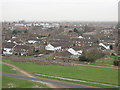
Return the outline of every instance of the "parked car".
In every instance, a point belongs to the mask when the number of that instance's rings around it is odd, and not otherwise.
[[[0,56],[11,56],[8,54],[1,54]]]
[[[39,55],[34,55],[34,57],[40,57],[44,55],[45,54],[37,54]]]
[[[38,55],[34,55],[34,57],[38,57]]]
[[[40,54],[38,55],[39,57],[44,55],[45,54]]]

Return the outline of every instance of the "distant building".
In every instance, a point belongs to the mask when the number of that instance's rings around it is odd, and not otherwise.
[[[56,46],[56,47],[50,44],[48,44],[45,48],[45,50],[52,51],[60,51],[61,50],[61,46]]]
[[[16,45],[14,43],[8,42],[7,43],[3,43],[2,46],[2,53],[5,54],[12,55],[13,53],[13,49]]]
[[[33,40],[28,40],[28,43],[33,44],[37,43],[39,41]]]
[[[33,46],[21,45],[16,45],[13,50],[13,53],[16,55],[23,55],[28,56],[26,55],[31,55],[33,52],[34,47]]]

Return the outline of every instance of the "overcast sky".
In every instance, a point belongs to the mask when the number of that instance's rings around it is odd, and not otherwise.
[[[33,21],[117,21],[118,19],[118,1],[120,0],[3,0],[1,1],[2,7],[2,21],[16,21],[20,20]]]

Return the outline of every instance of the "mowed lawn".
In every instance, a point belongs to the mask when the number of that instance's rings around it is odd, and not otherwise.
[[[10,60],[4,60],[2,61],[7,62],[17,66],[31,73],[37,73],[49,75],[62,77],[76,79],[84,80],[88,81],[92,81],[104,83],[113,84],[117,85],[118,83],[118,70],[116,69],[107,68],[93,67],[77,66],[72,66],[68,67],[55,65],[38,65],[31,63],[30,63],[14,62]]]
[[[2,88],[39,88],[48,87],[46,85],[34,82],[20,79],[17,79],[12,77],[2,76]]]

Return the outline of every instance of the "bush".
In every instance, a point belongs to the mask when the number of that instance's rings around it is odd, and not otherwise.
[[[78,33],[78,31],[75,27],[73,31],[77,33]]]
[[[113,48],[112,44],[111,46],[110,44],[110,50],[114,49]]]
[[[115,61],[113,62],[114,66],[119,66],[120,62],[120,61]]]
[[[69,33],[72,33],[72,31],[69,31]]]
[[[90,58],[86,58],[85,56],[80,56],[79,59],[79,61],[84,62],[94,62],[94,59]]]
[[[86,52],[86,55],[85,55],[89,62],[95,62],[96,60],[101,58],[105,56],[105,54],[100,51],[96,50],[98,49],[94,49]]]
[[[79,59],[79,61],[87,61],[87,58],[84,56],[80,56]]]

